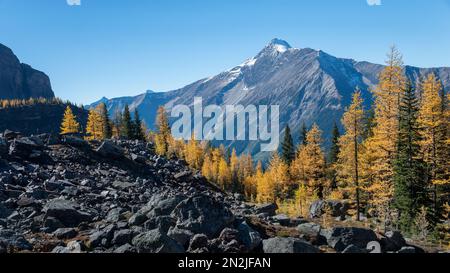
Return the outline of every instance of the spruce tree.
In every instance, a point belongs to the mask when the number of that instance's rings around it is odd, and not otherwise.
[[[126,105],[124,110],[121,122],[121,136],[126,139],[132,139],[133,135],[133,129],[131,117],[128,105]]]
[[[304,146],[307,144],[307,137],[308,131],[305,123],[302,123],[302,125],[300,131],[300,140],[299,138],[300,142],[299,143]]]
[[[282,143],[282,154],[281,156],[284,162],[289,165],[295,157],[295,152],[293,140],[291,133],[290,127],[286,126],[284,137],[284,139]]]
[[[394,164],[394,206],[399,210],[399,225],[402,231],[406,232],[410,232],[415,218],[421,207],[425,205],[426,187],[424,176],[424,165],[420,155],[420,129],[417,121],[419,112],[418,100],[415,96],[414,90],[409,83],[405,89],[401,101],[399,109],[399,122],[397,148],[397,155]]]
[[[112,127],[112,132],[113,136],[118,138],[122,136],[121,132],[121,128],[122,120],[123,116],[121,111],[117,111],[115,114],[113,119],[111,123]]]
[[[340,132],[337,124],[335,121],[332,133],[331,146],[328,156],[328,162],[329,164],[333,164],[337,161],[339,153],[339,144]]]
[[[105,103],[100,103],[99,108],[99,115],[100,113],[103,129],[103,139],[110,139],[112,136],[112,126]]]
[[[137,109],[135,109],[134,116],[133,129],[133,139],[140,140],[144,140],[145,138],[144,134],[142,130],[142,121],[140,118],[140,117],[139,113]]]

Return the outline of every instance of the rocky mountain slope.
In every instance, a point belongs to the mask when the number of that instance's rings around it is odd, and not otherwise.
[[[133,141],[112,141],[88,143],[76,137],[46,134],[30,137],[22,137],[17,133],[6,131],[0,138],[0,252],[42,252],[65,253],[95,252],[122,253],[242,253],[246,252],[293,253],[344,252],[350,253],[382,252],[423,252],[421,248],[409,245],[399,232],[389,232],[383,235],[368,229],[348,227],[323,228],[311,219],[293,218],[276,214],[276,204],[256,205],[243,202],[242,196],[225,193],[188,168],[182,160],[169,160],[155,155],[151,144]],[[323,201],[319,201],[311,207],[311,217],[322,214]],[[333,202],[335,216],[343,218],[344,206],[341,202]]]
[[[109,100],[104,97],[101,101],[106,103],[111,113],[123,109],[125,104],[130,104],[132,109],[137,108],[149,127],[153,127],[157,106],[164,105],[169,111],[174,105],[181,104],[192,105],[195,97],[203,97],[203,104],[233,105],[240,104],[245,106],[250,104],[261,105],[280,105],[280,128],[284,128],[288,123],[297,139],[303,121],[308,125],[316,122],[328,137],[335,121],[340,122],[345,107],[349,105],[351,96],[356,87],[360,87],[367,106],[371,104],[372,98],[369,89],[378,83],[378,73],[383,69],[382,65],[375,64],[334,57],[322,51],[308,48],[293,48],[286,41],[274,39],[260,52],[256,56],[229,70],[212,77],[200,80],[180,89],[163,93],[148,92],[136,97],[117,98]],[[432,71],[438,75],[446,88],[450,88],[450,68],[435,68],[425,69],[407,66],[406,73],[414,83],[421,77]],[[253,143],[233,141],[224,144],[237,148],[238,152],[250,152],[255,155],[259,153],[259,145]]]
[[[19,59],[14,55],[13,51],[0,43],[0,99],[17,99],[40,98],[53,98],[54,96],[49,77],[42,72],[34,69],[30,66],[26,64],[20,63]]]

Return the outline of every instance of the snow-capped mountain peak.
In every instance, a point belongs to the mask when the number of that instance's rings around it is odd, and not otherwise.
[[[276,38],[272,40],[267,47],[275,50],[279,53],[283,53],[287,51],[288,49],[292,48],[288,42],[284,40]]]

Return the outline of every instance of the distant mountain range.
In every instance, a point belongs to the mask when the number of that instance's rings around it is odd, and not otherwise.
[[[49,77],[44,73],[34,69],[29,65],[21,63],[11,49],[1,44],[0,45],[0,99],[17,99],[40,98],[38,97],[47,98],[53,98],[54,96]]]
[[[103,98],[87,107],[93,107],[104,101],[111,115],[122,110],[128,104],[131,110],[138,109],[149,128],[153,128],[158,106],[164,105],[169,112],[177,104],[193,105],[194,97],[202,97],[204,105],[280,105],[280,129],[289,124],[296,140],[298,138],[301,124],[305,123],[309,126],[314,123],[318,124],[324,132],[324,138],[328,138],[334,122],[339,122],[346,106],[348,106],[353,92],[357,86],[361,89],[367,108],[372,104],[372,97],[369,90],[378,83],[378,75],[385,66],[366,62],[360,62],[350,59],[338,58],[321,51],[308,48],[293,48],[285,41],[275,38],[254,57],[235,67],[210,78],[202,79],[180,89],[167,92],[158,92],[148,91],[138,96],[108,99]],[[0,43],[0,99],[21,99],[42,97],[47,98],[54,97],[49,77],[44,73],[36,70],[20,62],[11,49]],[[415,85],[421,78],[432,71],[442,80],[445,89],[450,90],[450,67],[422,68],[405,66],[405,72]],[[249,152],[261,159],[267,158],[267,154],[260,153],[258,142],[232,141],[219,142],[235,149],[240,153]],[[29,131],[39,131],[39,128],[30,127]]]
[[[96,106],[101,102],[105,102],[111,114],[123,109],[127,103],[133,111],[136,107],[147,124],[151,129],[154,123],[157,109],[160,105],[164,105],[169,112],[174,105],[181,104],[192,105],[195,97],[202,97],[205,105],[213,104],[222,105],[280,105],[280,128],[284,128],[288,123],[294,133],[294,137],[298,138],[300,127],[303,122],[309,126],[316,122],[324,132],[324,137],[328,137],[334,123],[339,122],[345,109],[349,104],[353,92],[357,86],[361,89],[367,108],[372,102],[372,97],[369,90],[378,83],[378,75],[385,66],[366,62],[360,62],[350,59],[338,58],[319,50],[307,48],[292,48],[288,42],[275,38],[254,57],[231,69],[209,78],[202,79],[180,89],[162,93],[149,91],[136,97],[125,97],[109,99],[103,98],[89,106]],[[415,83],[424,75],[433,72],[441,79],[446,89],[450,89],[450,68],[421,68],[406,66],[405,70],[408,77]],[[259,152],[259,145],[255,142],[237,142],[223,142],[226,146],[236,148],[238,152],[249,152],[258,157],[263,158],[268,156]]]

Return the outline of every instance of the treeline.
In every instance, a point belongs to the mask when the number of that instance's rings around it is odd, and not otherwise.
[[[71,105],[75,106],[75,105],[68,101],[63,101],[62,99],[58,98],[31,98],[27,99],[8,99],[0,100],[0,108],[15,108],[25,106],[29,106],[41,104],[42,105],[60,105],[64,104]]]
[[[123,112],[118,112],[115,117],[111,121],[105,103],[100,103],[98,106],[89,110],[88,120],[85,129],[80,125],[70,106],[66,108],[61,125],[61,134],[83,134],[86,140],[99,140],[110,139],[114,137],[117,138],[133,140],[146,140],[146,134],[147,130],[141,119],[137,110],[135,110],[133,119],[131,116],[128,105],[125,108]]]
[[[303,125],[299,146],[295,146],[289,127],[286,128],[280,154],[274,153],[267,168],[263,170],[260,161],[255,169],[250,155],[237,156],[235,150],[228,154],[224,147],[215,148],[206,143],[192,140],[187,143],[172,138],[165,110],[161,107],[158,112],[157,131],[153,136],[158,154],[184,158],[191,167],[201,171],[209,179],[224,189],[244,193],[249,200],[260,202],[277,202],[283,209],[307,217],[309,204],[318,199],[336,199],[351,200],[354,205],[353,215],[356,222],[367,216],[381,230],[399,229],[408,234],[415,234],[424,239],[432,235],[448,242],[449,231],[448,222],[450,210],[449,129],[450,124],[449,97],[438,78],[432,73],[423,78],[416,91],[405,75],[401,54],[392,47],[386,67],[379,76],[379,84],[372,90],[374,101],[372,109],[365,109],[360,90],[355,90],[351,104],[346,110],[341,122],[345,130],[341,135],[336,125],[332,133],[332,147],[326,156],[323,146],[322,130],[314,123],[309,130]]]

